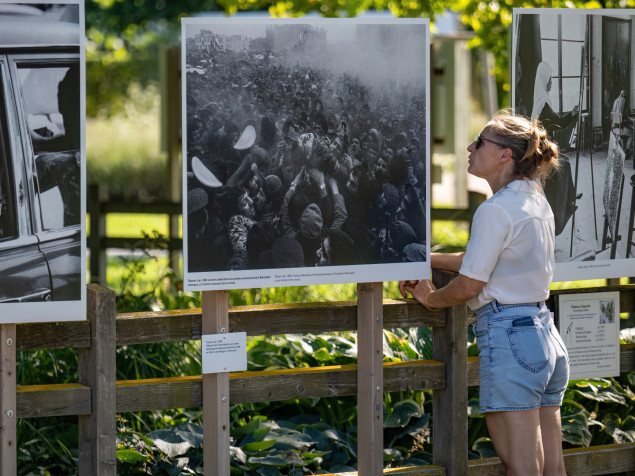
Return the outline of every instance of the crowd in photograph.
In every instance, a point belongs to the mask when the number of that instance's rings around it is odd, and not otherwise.
[[[188,265],[191,272],[425,261],[426,231],[425,89],[423,85],[402,85],[398,88],[376,88],[357,75],[292,62],[286,52],[216,50],[209,52],[191,51],[187,52],[186,89],[187,133],[187,227]]]

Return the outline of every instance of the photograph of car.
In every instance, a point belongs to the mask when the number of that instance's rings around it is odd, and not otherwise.
[[[70,320],[85,319],[85,253],[83,189],[85,161],[83,123],[84,109],[83,64],[83,6],[77,3],[57,4],[14,4],[0,3],[0,323]]]

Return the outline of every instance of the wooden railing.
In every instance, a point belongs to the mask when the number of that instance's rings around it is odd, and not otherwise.
[[[358,422],[366,421],[369,427],[359,433],[358,447],[359,475],[370,476],[381,474],[383,446],[381,404],[383,392],[432,389],[433,395],[433,461],[433,465],[414,468],[386,469],[384,475],[488,475],[505,474],[499,458],[468,461],[467,408],[467,387],[479,385],[478,358],[467,358],[467,307],[459,306],[432,313],[411,300],[381,299],[381,283],[358,284],[358,302],[317,303],[234,307],[227,310],[227,332],[244,331],[250,336],[296,333],[320,333],[357,330],[360,348],[357,365],[236,373],[228,375],[228,403],[260,402],[291,399],[358,395]],[[115,315],[115,293],[92,283],[88,289],[87,321],[17,325],[13,350],[2,341],[2,362],[17,350],[78,347],[79,379],[76,384],[19,386],[11,389],[3,379],[0,406],[3,410],[2,444],[12,437],[6,430],[16,423],[4,414],[13,397],[17,403],[15,415],[19,418],[71,415],[79,415],[79,471],[82,476],[116,475],[115,442],[116,413],[204,406],[205,450],[215,452],[218,458],[206,458],[209,475],[224,475],[229,460],[228,443],[209,426],[212,421],[226,421],[225,407],[210,402],[205,386],[206,376],[188,376],[143,380],[115,381],[115,346],[200,339],[202,332],[212,332],[201,309]],[[565,450],[565,462],[568,474],[579,476],[635,471],[635,444],[625,444]],[[382,328],[423,327],[433,327],[433,360],[381,364],[381,339]],[[15,474],[15,438],[12,446],[0,446],[0,468],[2,476]],[[620,290],[622,312],[635,312],[635,285],[581,291]],[[635,371],[635,344],[621,345],[621,372]],[[434,274],[438,285],[448,280],[448,274]],[[557,291],[550,300],[550,307],[557,312]],[[222,315],[222,294],[215,308]],[[219,382],[208,382],[213,390]]]

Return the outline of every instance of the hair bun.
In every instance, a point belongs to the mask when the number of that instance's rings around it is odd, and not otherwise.
[[[559,165],[558,159],[559,153],[557,144],[548,138],[547,132],[538,119],[531,120],[525,116],[516,115],[508,108],[495,114],[489,126],[499,140],[503,141],[512,151],[512,157],[514,161],[514,175],[533,179],[538,178],[544,181]]]

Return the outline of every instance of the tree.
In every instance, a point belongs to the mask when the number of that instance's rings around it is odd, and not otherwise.
[[[145,83],[158,77],[159,44],[178,44],[180,18],[204,12],[220,12],[230,15],[240,11],[262,11],[276,17],[297,17],[316,12],[325,17],[354,17],[368,10],[387,11],[398,17],[429,17],[432,21],[438,15],[448,10],[457,12],[466,29],[474,31],[475,37],[471,46],[481,46],[493,53],[496,60],[493,73],[498,83],[500,106],[508,104],[507,95],[509,88],[509,46],[511,42],[510,28],[513,8],[603,8],[626,8],[635,6],[635,0],[607,1],[553,0],[493,0],[489,2],[474,0],[289,0],[283,1],[259,0],[182,0],[178,1],[158,0],[90,0],[86,4],[88,79],[88,113],[93,116],[100,107],[116,111],[125,97],[127,84],[131,81]]]

